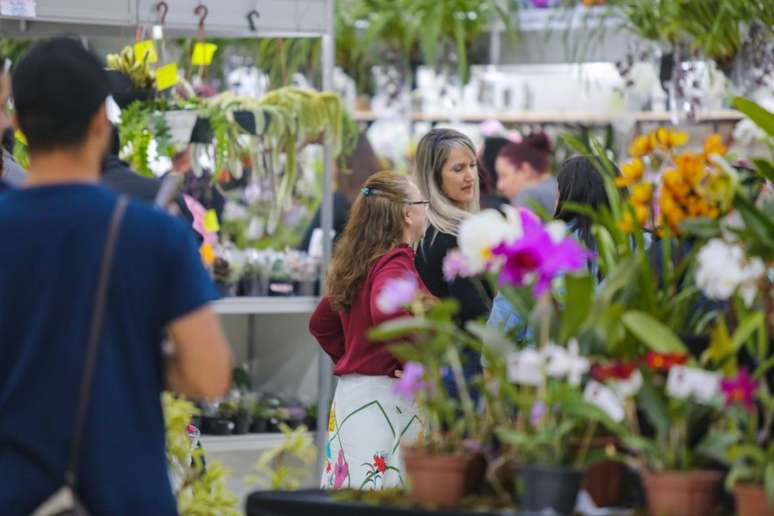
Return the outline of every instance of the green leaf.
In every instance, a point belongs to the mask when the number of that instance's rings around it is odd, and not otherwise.
[[[650,424],[654,427],[659,435],[666,434],[669,430],[669,420],[667,410],[666,401],[650,382],[645,382],[637,395],[638,404],[643,411]]]
[[[401,317],[386,322],[373,329],[369,332],[369,338],[379,341],[392,340],[414,334],[418,332],[431,330],[435,328],[436,324],[423,318],[407,317]]]
[[[738,441],[740,437],[737,433],[729,432],[709,431],[705,437],[697,446],[695,452],[698,455],[718,462],[724,464],[728,464],[728,453],[729,447]]]
[[[766,132],[770,136],[774,137],[774,115],[759,105],[752,101],[741,97],[734,98],[732,103],[736,109],[740,111],[750,118],[755,124]]]
[[[566,291],[564,304],[566,308],[563,312],[560,319],[560,342],[564,343],[576,335],[577,332],[586,320],[591,310],[593,304],[594,284],[593,278],[589,274],[581,276],[567,275],[565,278]]]
[[[765,321],[763,311],[758,311],[750,314],[746,317],[737,328],[733,335],[731,342],[732,351],[737,352],[753,334]]]
[[[648,314],[640,311],[628,311],[622,317],[622,321],[628,330],[644,344],[654,351],[665,354],[672,353],[676,353],[683,354],[687,353],[687,349],[677,335],[668,327]]]
[[[689,218],[681,222],[680,227],[683,234],[695,236],[704,239],[712,238],[720,234],[720,225],[718,220],[701,217],[699,218]]]
[[[761,159],[752,159],[753,163],[756,167],[757,171],[765,178],[769,180],[770,182],[774,182],[774,165],[772,162]]]
[[[734,353],[732,342],[726,325],[725,318],[721,315],[711,331],[710,336],[710,342],[709,346],[701,356],[702,364],[711,361],[717,365],[721,364],[728,357]]]

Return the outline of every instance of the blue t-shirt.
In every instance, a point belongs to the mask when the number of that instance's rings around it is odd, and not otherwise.
[[[71,184],[10,190],[0,194],[0,446],[0,515],[27,515],[62,484],[72,434],[99,269],[108,228],[117,195],[98,185]],[[163,383],[162,342],[164,329],[169,323],[205,305],[218,295],[203,267],[190,232],[179,221],[146,204],[131,202],[126,211],[115,254],[91,399],[80,459],[79,493],[93,514],[130,515],[144,514],[163,515],[177,514],[166,466],[164,426],[160,400]]]

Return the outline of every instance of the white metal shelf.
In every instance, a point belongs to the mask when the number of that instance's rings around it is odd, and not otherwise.
[[[455,121],[476,123],[494,119],[504,123],[571,124],[607,124],[624,120],[633,120],[637,122],[669,122],[673,115],[668,112],[647,111],[641,112],[556,112],[522,111],[520,112],[487,112],[454,114],[446,113],[426,113],[416,112],[409,115],[410,120],[416,122],[432,122]],[[715,122],[740,121],[744,116],[736,110],[723,110],[701,111],[697,113],[696,121],[710,123]],[[355,111],[355,120],[363,122],[369,122],[379,119],[373,111]]]
[[[241,314],[248,315],[275,314],[309,314],[313,312],[316,307],[319,300],[315,297],[231,297],[219,300],[215,302],[214,307],[216,313],[227,315]]]
[[[204,435],[200,437],[201,444],[206,454],[211,453],[246,451],[258,451],[270,449],[280,444],[283,439],[283,434],[279,433],[262,433],[260,434],[249,434],[224,436]],[[314,438],[315,432],[309,432],[308,435]]]

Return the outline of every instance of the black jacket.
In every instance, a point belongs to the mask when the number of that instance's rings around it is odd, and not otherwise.
[[[476,279],[459,278],[447,283],[443,275],[443,262],[448,252],[458,247],[456,236],[436,231],[436,227],[430,226],[427,231],[416,255],[415,264],[421,278],[431,293],[438,298],[454,298],[460,303],[460,310],[457,316],[457,322],[462,327],[469,321],[488,316],[491,309],[492,295],[485,286],[480,285]]]
[[[161,180],[142,176],[132,170],[127,163],[112,155],[106,159],[103,167],[102,184],[114,192],[125,194],[134,199],[153,203],[161,185]],[[180,193],[175,198],[181,217],[190,224],[194,220]]]

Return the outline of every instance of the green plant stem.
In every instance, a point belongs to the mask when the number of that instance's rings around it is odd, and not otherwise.
[[[452,347],[447,351],[447,355],[453,375],[456,387],[460,396],[463,412],[467,421],[468,430],[472,436],[477,435],[477,420],[473,403],[467,388],[467,384],[465,380],[459,355],[456,349]]]
[[[587,427],[586,432],[582,441],[581,447],[578,453],[576,460],[576,468],[580,469],[583,465],[589,448],[592,440],[597,428],[597,420],[593,420]]]

